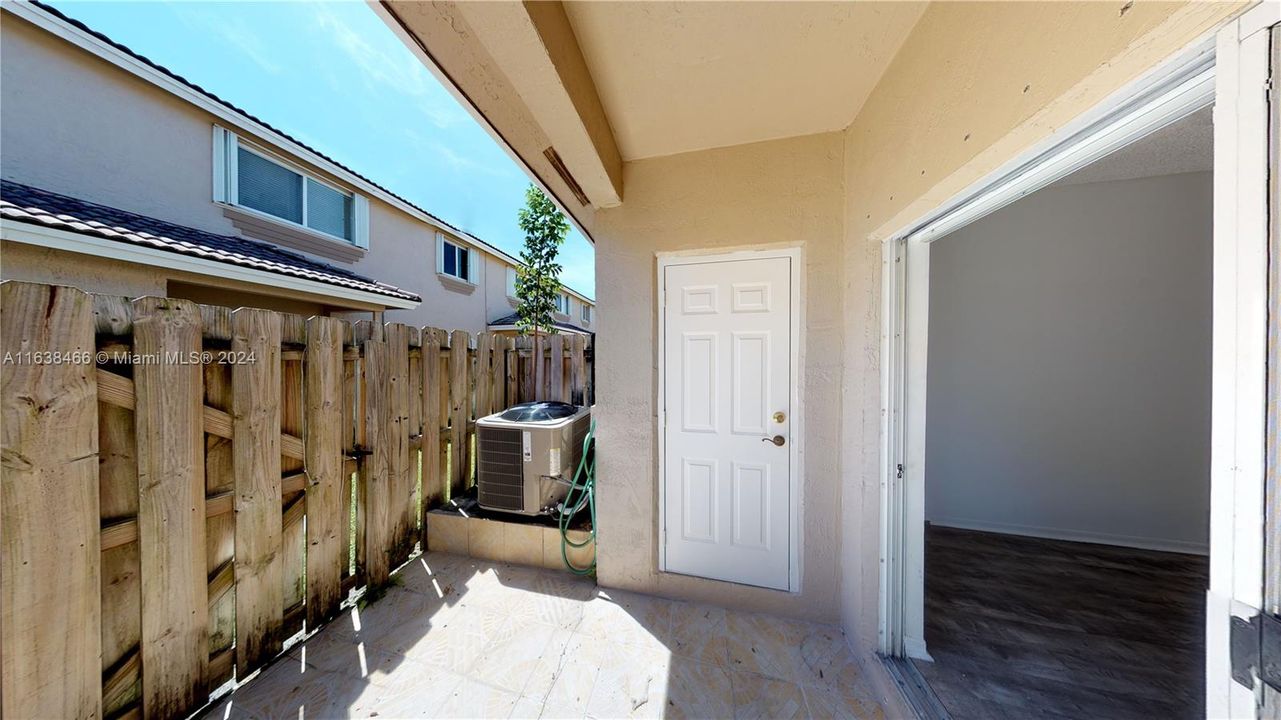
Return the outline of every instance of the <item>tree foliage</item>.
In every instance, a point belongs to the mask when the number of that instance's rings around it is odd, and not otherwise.
[[[524,247],[519,256],[524,266],[517,269],[515,288],[518,304],[518,328],[522,334],[556,333],[553,323],[556,299],[561,292],[560,275],[562,267],[556,260],[569,229],[569,223],[553,202],[537,186],[531,185],[526,190],[526,205],[518,213],[519,226],[525,235]]]

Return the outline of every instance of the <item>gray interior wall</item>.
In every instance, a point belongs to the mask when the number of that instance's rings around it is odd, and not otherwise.
[[[1211,311],[1212,176],[1206,172],[1048,188],[931,245],[926,488],[926,517],[936,524],[1129,545],[1204,552],[1208,542]]]

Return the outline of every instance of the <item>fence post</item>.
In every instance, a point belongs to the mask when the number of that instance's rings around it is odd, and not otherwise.
[[[470,363],[468,358],[469,334],[462,330],[454,330],[450,337],[450,435],[451,439],[450,462],[450,497],[458,497],[466,487],[466,473],[469,450],[466,445],[467,429],[470,407],[470,390],[469,375]]]
[[[147,717],[183,717],[204,704],[209,654],[207,631],[208,594],[207,590],[202,370],[199,364],[158,361],[134,365],[136,438],[138,451],[140,577],[142,593],[141,656],[143,671],[143,714]],[[202,350],[202,326],[198,306],[188,301],[154,297],[134,299],[134,352],[141,356],[165,359],[187,357]]]
[[[307,594],[307,625],[310,629],[335,614],[341,601],[341,576],[347,561],[347,498],[343,496],[343,380],[343,322],[335,318],[316,316],[308,319],[306,327],[306,344],[304,360],[306,410],[304,424],[305,469],[308,477],[306,492],[307,514],[306,528],[307,538],[306,572]]]
[[[3,389],[3,452],[6,459],[0,492],[0,525],[5,553],[0,584],[3,701],[0,713],[7,717],[34,716],[78,718],[102,718],[101,615],[97,389],[92,355],[95,349],[93,308],[89,296],[77,289],[11,282],[0,285],[0,334],[5,352],[84,352],[88,357],[57,365],[7,361],[0,369],[0,385]]]

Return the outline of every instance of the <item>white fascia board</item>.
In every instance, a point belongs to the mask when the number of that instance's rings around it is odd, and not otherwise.
[[[144,265],[255,284],[267,289],[276,288],[314,295],[320,301],[346,300],[393,309],[411,309],[419,306],[419,302],[232,264],[117,241],[29,223],[0,220],[0,238],[9,241]]]

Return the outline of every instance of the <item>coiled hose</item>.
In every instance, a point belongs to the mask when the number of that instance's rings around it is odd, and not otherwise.
[[[562,542],[562,557],[566,568],[577,575],[589,575],[595,572],[596,564],[596,551],[595,546],[596,532],[594,437],[595,421],[593,420],[583,441],[581,458],[563,504],[558,521]],[[585,507],[589,508],[591,528],[589,537],[578,544],[569,538],[569,526],[572,519]],[[582,568],[576,567],[570,560],[568,556],[570,548],[578,549],[584,547],[592,543],[592,560],[589,566]]]

